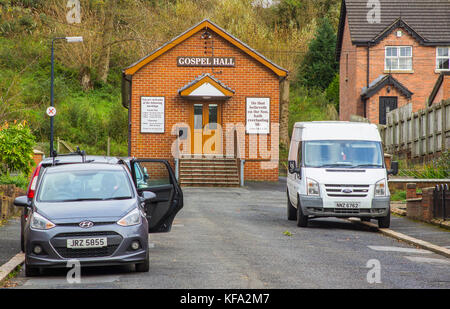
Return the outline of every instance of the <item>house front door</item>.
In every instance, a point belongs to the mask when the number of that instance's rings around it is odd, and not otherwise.
[[[191,153],[197,155],[216,155],[221,153],[222,136],[221,123],[221,105],[213,102],[206,103],[197,103],[193,104],[192,115],[191,119],[192,137]]]
[[[398,98],[396,97],[380,97],[379,100],[379,124],[381,124],[385,125],[386,123],[387,117],[387,113],[388,113],[393,110],[397,109],[398,105]]]

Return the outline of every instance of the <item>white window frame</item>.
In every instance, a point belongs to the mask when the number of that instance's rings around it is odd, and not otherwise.
[[[440,46],[436,48],[436,71],[450,71],[450,46]],[[445,69],[439,68],[439,59],[448,59],[449,61],[449,67]],[[448,52],[448,56],[439,56],[438,54],[438,50],[441,48],[447,48]]]
[[[408,72],[413,70],[413,47],[411,46],[386,46],[385,49],[385,71],[403,71]],[[406,69],[403,69],[399,68],[400,64],[400,59],[408,59],[410,58],[411,60],[411,67]],[[398,59],[398,67],[396,68],[389,68],[387,65],[387,60],[390,59]],[[411,56],[401,56],[400,53],[400,49],[403,48],[410,48],[411,52]],[[397,50],[397,56],[387,56],[387,50],[390,48],[396,48]]]

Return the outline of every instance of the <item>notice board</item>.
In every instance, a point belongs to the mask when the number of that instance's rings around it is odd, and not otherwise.
[[[141,97],[141,133],[164,133],[165,121],[165,97]]]

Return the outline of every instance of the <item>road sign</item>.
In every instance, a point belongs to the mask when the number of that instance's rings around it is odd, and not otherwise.
[[[52,117],[56,115],[56,108],[54,107],[48,107],[46,111],[46,112],[48,116]]]

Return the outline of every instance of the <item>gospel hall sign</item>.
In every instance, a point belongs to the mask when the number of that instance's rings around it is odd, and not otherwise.
[[[188,67],[235,67],[235,57],[177,57],[177,65],[183,67],[181,66]]]

